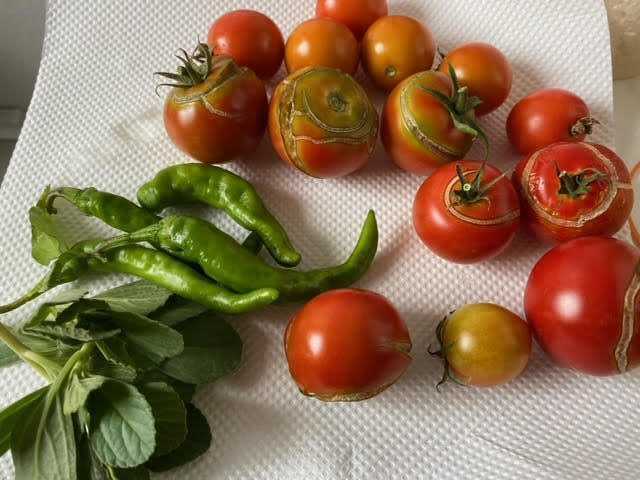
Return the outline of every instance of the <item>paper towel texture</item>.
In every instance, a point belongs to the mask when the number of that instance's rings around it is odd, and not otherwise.
[[[334,181],[315,180],[293,171],[277,160],[265,138],[256,156],[229,167],[252,181],[303,253],[305,267],[329,264],[345,258],[354,243],[367,210],[374,207],[379,217],[381,243],[377,260],[359,286],[381,292],[395,304],[408,323],[414,343],[414,361],[402,380],[381,395],[361,404],[326,404],[301,396],[289,377],[282,347],[282,332],[295,307],[275,307],[234,321],[245,342],[244,365],[237,374],[202,390],[195,400],[211,421],[214,441],[210,453],[189,466],[161,477],[171,479],[536,479],[632,479],[640,473],[640,377],[633,373],[616,378],[596,379],[556,368],[537,350],[523,377],[506,386],[485,391],[448,385],[438,394],[433,387],[441,373],[439,362],[426,354],[436,322],[452,309],[467,302],[492,301],[521,313],[522,291],[529,271],[544,249],[522,235],[500,259],[475,266],[456,266],[429,254],[411,229],[411,204],[422,179],[394,169],[379,145],[374,161],[358,174]],[[313,15],[314,1],[200,0],[142,2],[60,0],[49,3],[42,66],[24,128],[0,191],[0,303],[15,298],[44,273],[31,259],[27,211],[45,185],[95,186],[134,198],[136,187],[165,166],[190,160],[174,148],[164,133],[161,116],[162,100],[154,94],[154,70],[172,70],[176,47],[192,48],[198,34],[204,39],[210,22],[228,9],[255,8],[269,14],[287,35],[297,23]],[[514,68],[514,89],[503,108],[482,120],[492,142],[492,162],[505,168],[516,160],[507,146],[503,122],[516,100],[541,86],[570,88],[586,99],[601,124],[594,139],[612,145],[611,63],[606,11],[598,0],[476,0],[391,1],[391,11],[423,19],[444,51],[466,41],[483,40],[495,44],[509,57]],[[25,365],[0,372],[0,405],[6,405],[34,389],[41,382]],[[77,235],[108,232],[78,215]],[[242,232],[221,214],[200,210],[239,238]],[[0,460],[0,478],[13,479],[10,457]],[[115,284],[123,278],[103,277],[87,285],[95,289]],[[2,319],[16,323],[29,312],[27,308]],[[381,93],[372,94],[380,106]]]

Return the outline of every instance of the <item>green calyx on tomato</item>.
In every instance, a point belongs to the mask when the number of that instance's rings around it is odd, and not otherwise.
[[[463,382],[456,378],[450,367],[447,357],[447,351],[453,346],[452,344],[444,345],[444,331],[448,318],[447,316],[437,324],[435,335],[439,345],[439,349],[433,351],[430,344],[427,351],[431,355],[440,358],[443,363],[443,373],[441,378],[436,385],[436,388],[439,392],[440,386],[450,380],[453,382],[462,386],[468,386]]]
[[[600,181],[609,179],[609,175],[593,168],[588,168],[574,174],[565,171],[561,171],[559,166],[556,163],[556,169],[560,185],[559,194],[566,195],[573,199],[582,197],[590,192],[591,186],[592,184]]]
[[[155,74],[172,80],[176,83],[160,83],[156,88],[163,86],[182,88],[189,88],[204,82],[207,78],[217,60],[213,57],[209,46],[205,43],[199,42],[191,55],[183,49],[178,49],[183,55],[176,55],[182,64],[177,69],[177,73],[165,72],[155,72]]]
[[[488,200],[487,194],[495,184],[507,176],[506,172],[497,177],[490,182],[483,185],[486,162],[483,162],[472,181],[468,180],[460,162],[456,164],[456,171],[460,181],[460,189],[453,191],[457,199],[457,204],[466,204],[466,205]]]

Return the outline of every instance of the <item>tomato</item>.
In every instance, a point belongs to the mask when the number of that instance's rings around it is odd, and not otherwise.
[[[522,154],[528,155],[544,147],[560,141],[583,141],[592,131],[593,126],[596,121],[592,118],[588,107],[582,99],[573,93],[562,89],[544,89],[536,92],[520,100],[513,108],[508,117],[506,126],[508,138],[517,151]]]
[[[480,132],[473,118],[473,110],[464,98],[460,98],[457,86],[453,85],[449,77],[439,72],[428,71],[416,74],[406,79],[393,90],[387,100],[382,113],[382,140],[388,154],[399,167],[410,172],[422,175],[428,174],[441,165],[464,157],[472,146],[475,136],[456,127],[451,116],[452,109],[460,119],[464,119],[470,129]],[[432,89],[450,98],[447,106],[426,89]]]
[[[236,10],[228,13],[219,18],[210,28],[208,35],[208,43],[215,55],[224,55],[232,57],[237,64],[251,69],[260,77],[266,80],[272,77],[279,69],[284,56],[284,40],[282,34],[276,24],[268,17],[260,12],[249,10]]]
[[[524,301],[526,317],[540,346],[560,365],[593,375],[608,375],[624,372],[638,366],[640,361],[640,250],[617,239],[601,237],[583,237],[557,246],[540,259],[531,272],[526,288]]]
[[[188,75],[185,71],[185,67],[180,67],[177,83],[181,85],[192,85],[186,87],[174,86],[166,99],[164,109],[164,122],[167,133],[175,145],[195,159],[205,163],[220,163],[230,161],[255,150],[264,134],[267,120],[268,104],[264,83],[250,70],[239,67],[228,57],[211,57],[208,45],[199,44],[196,54],[183,59],[193,71]],[[210,66],[207,68],[205,59],[208,55]]]
[[[512,83],[512,70],[508,61],[502,52],[490,44],[475,42],[462,45],[447,54],[438,69],[448,75],[450,67],[453,67],[461,86],[468,87],[470,95],[477,97],[483,102],[475,110],[478,116],[485,115],[495,110],[503,104],[509,95]]]
[[[323,67],[309,68],[295,72],[278,85],[271,100],[269,116],[269,131],[274,149],[285,162],[311,176],[324,178],[344,176],[364,166],[372,155],[376,143],[378,120],[375,108],[360,85],[350,76],[338,70]]]
[[[387,15],[388,11],[387,0],[318,0],[316,6],[316,16],[330,18],[347,26],[358,40],[362,38],[369,26],[379,18]]]
[[[334,68],[353,75],[357,70],[359,59],[359,49],[357,40],[348,28],[341,24],[329,19],[317,18],[305,22],[299,25],[288,38],[286,45],[285,62],[289,73],[311,66],[321,66]]]
[[[404,16],[386,16],[377,20],[366,32],[362,42],[362,59],[364,69],[376,85],[380,88],[389,91],[405,79],[415,73],[431,69],[435,54],[435,43],[430,30],[417,20],[413,18]]]
[[[561,142],[542,149],[520,162],[514,173],[514,182],[521,198],[524,222],[537,237],[547,242],[561,242],[582,236],[595,235],[610,236],[617,232],[627,220],[633,206],[633,191],[630,184],[630,173],[621,158],[604,146],[586,143]]]
[[[323,293],[306,304],[290,321],[285,334],[285,351],[291,375],[303,394],[315,397],[324,401],[359,401],[375,396],[394,383],[404,372],[410,364],[411,340],[406,325],[392,304],[381,295],[368,291],[352,289],[343,289]]]
[[[487,303],[467,305],[457,310],[439,324],[436,333],[441,346],[440,351],[432,353],[443,358],[445,367],[443,376],[438,386],[450,378],[459,383],[470,386],[487,387],[505,383],[519,376],[527,366],[531,352],[531,332],[526,322],[516,314],[498,305]]]
[[[633,241],[635,245],[640,247],[640,202],[635,202],[630,217],[630,228]],[[634,198],[636,194],[640,199],[640,161],[631,171],[632,184],[634,189]]]
[[[493,257],[505,250],[514,237],[519,225],[519,203],[517,194],[510,181],[496,168],[476,161],[462,161],[445,165],[434,172],[423,184],[418,191],[413,205],[413,220],[415,229],[423,243],[433,252],[443,258],[458,263],[473,263]]]

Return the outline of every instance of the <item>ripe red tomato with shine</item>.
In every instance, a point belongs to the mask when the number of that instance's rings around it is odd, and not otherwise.
[[[562,89],[544,89],[533,93],[519,101],[513,108],[508,117],[506,126],[508,138],[517,151],[524,155],[528,155],[542,148],[557,142],[566,141],[581,142],[590,133],[595,122],[591,115],[588,107],[582,99],[573,93]]]
[[[351,30],[357,40],[361,39],[370,25],[374,23],[377,19],[388,14],[388,6],[386,0],[318,0],[316,6],[316,15],[319,17],[326,17],[343,24]]]
[[[438,256],[457,263],[473,263],[493,257],[505,250],[514,237],[519,225],[519,202],[516,192],[508,178],[504,177],[497,168],[474,161],[460,161],[442,166],[431,175],[419,189],[414,202],[413,219],[415,229],[423,243]]]
[[[279,69],[284,56],[284,40],[282,34],[276,24],[268,17],[262,13],[250,10],[238,10],[227,13],[213,23],[208,34],[208,43],[214,54],[231,56],[237,64],[251,69],[261,78],[266,80],[272,77]]]
[[[524,301],[526,317],[540,346],[560,365],[593,375],[610,375],[627,371],[640,365],[640,250],[618,239],[599,237],[583,237],[557,246],[540,259],[531,272],[526,288]]]
[[[633,205],[634,194],[630,182],[630,174],[623,160],[612,151],[601,145],[585,143],[560,142],[542,149],[519,163],[514,173],[514,183],[520,195],[524,222],[537,237],[547,242],[561,242],[582,236],[596,235],[609,236],[615,234],[628,219]]]
[[[353,289],[342,289],[323,293],[309,302],[293,317],[288,326],[284,338],[285,350],[290,372],[302,393],[326,401],[356,401],[366,399],[376,395],[394,383],[404,372],[410,363],[411,340],[406,325],[394,307],[385,297],[369,291]]]
[[[502,105],[510,94],[512,83],[512,70],[509,62],[502,52],[490,44],[478,42],[474,42],[459,46],[447,54],[438,69],[445,74],[449,74],[449,68],[453,67],[458,78],[460,85],[468,87],[470,95],[477,97],[483,102],[474,109],[477,116],[482,116],[492,112]]]

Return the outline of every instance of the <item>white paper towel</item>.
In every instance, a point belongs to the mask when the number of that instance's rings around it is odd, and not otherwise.
[[[394,169],[380,146],[373,162],[358,174],[334,181],[315,180],[291,170],[276,159],[266,138],[254,158],[230,167],[253,182],[303,253],[305,267],[324,265],[343,259],[352,248],[368,208],[377,210],[382,241],[376,262],[359,286],[381,292],[396,305],[408,323],[414,343],[414,362],[402,379],[379,397],[359,404],[326,404],[301,396],[289,376],[282,349],[282,332],[294,308],[277,307],[234,321],[245,342],[244,364],[237,374],[203,390],[197,397],[214,430],[211,452],[193,464],[161,478],[296,479],[600,479],[617,480],[638,478],[640,467],[640,376],[633,374],[599,380],[554,367],[538,350],[523,377],[502,388],[482,390],[446,385],[439,394],[433,387],[442,372],[440,364],[425,353],[436,323],[448,311],[467,302],[491,301],[521,313],[522,292],[529,271],[544,249],[521,236],[506,253],[494,261],[474,266],[451,265],[428,253],[413,232],[410,207],[421,179]],[[0,304],[18,296],[44,273],[31,259],[27,211],[47,183],[93,186],[133,197],[137,187],[162,167],[190,160],[173,147],[164,132],[161,118],[162,100],[155,96],[153,71],[172,69],[176,47],[191,48],[198,34],[203,38],[212,19],[234,8],[255,8],[270,14],[286,34],[314,12],[314,1],[198,0],[144,2],[59,0],[50,2],[41,70],[27,118],[0,193]],[[541,86],[567,87],[586,99],[601,124],[594,139],[612,145],[611,61],[605,8],[599,0],[475,0],[405,0],[391,3],[391,11],[422,18],[445,51],[465,41],[482,40],[496,44],[514,65],[514,89],[505,106],[482,121],[493,143],[493,162],[508,167],[516,160],[505,141],[504,124],[508,111],[519,98]],[[6,405],[33,390],[40,381],[25,365],[0,372],[0,405]],[[105,232],[79,216],[78,233]],[[9,455],[0,461],[0,477],[13,478]],[[210,217],[239,236],[241,231],[219,213]],[[97,290],[119,281],[110,276],[91,283]],[[2,320],[18,321],[28,313],[27,308]]]

